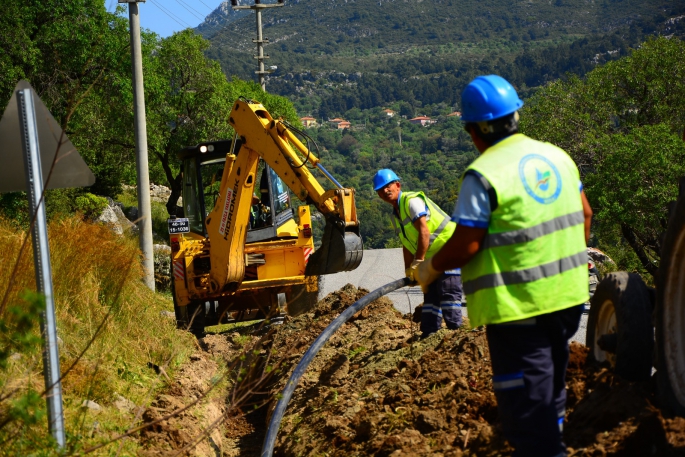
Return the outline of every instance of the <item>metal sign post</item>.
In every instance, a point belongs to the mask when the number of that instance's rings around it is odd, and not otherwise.
[[[49,427],[51,433],[60,448],[65,447],[65,437],[60,370],[55,313],[45,207],[43,195],[44,191],[39,144],[39,138],[32,89],[28,88],[16,92],[26,175],[27,188],[31,218],[34,222],[32,226],[32,235],[37,291],[45,296],[45,307],[40,324],[43,337],[43,357]]]
[[[4,165],[0,169],[0,192],[11,192],[27,190],[31,220],[37,291],[45,297],[45,308],[40,321],[43,340],[43,355],[46,396],[50,431],[60,449],[65,446],[65,435],[55,312],[45,208],[43,197],[45,189],[91,186],[95,181],[95,177],[41,100],[27,81],[19,81],[0,121],[0,140],[3,146],[0,150],[0,157]],[[24,162],[24,174],[20,168]]]

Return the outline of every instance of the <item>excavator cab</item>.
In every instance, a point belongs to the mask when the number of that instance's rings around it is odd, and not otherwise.
[[[294,214],[289,190],[280,177],[267,165],[261,161],[258,167],[259,187],[255,191],[251,208],[250,221],[250,228],[248,232],[246,242],[264,241],[286,236],[297,236],[297,226],[294,220]]]
[[[206,217],[214,207],[219,196],[220,185],[226,163],[226,154],[238,152],[240,142],[224,141],[217,141],[184,148],[178,155],[183,162],[183,189],[182,194],[184,215],[189,221],[191,232],[203,237],[207,236]],[[258,168],[259,184],[255,189],[250,212],[250,222],[246,242],[266,241],[284,237],[297,237],[297,228],[289,189],[273,169],[260,160]]]

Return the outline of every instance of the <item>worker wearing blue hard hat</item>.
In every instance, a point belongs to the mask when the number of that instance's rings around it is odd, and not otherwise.
[[[381,169],[374,175],[373,180],[374,191],[378,191],[389,184],[400,181],[399,178],[393,170],[389,169]]]
[[[462,179],[459,195],[452,218],[458,226],[441,251],[409,273],[425,288],[446,270],[461,267],[464,290],[468,301],[469,319],[472,326],[485,325],[493,369],[493,384],[504,434],[515,449],[514,456],[566,456],[562,435],[566,399],[565,374],[569,356],[568,340],[577,331],[584,301],[588,299],[586,243],[589,237],[592,211],[582,189],[577,168],[572,159],[559,147],[534,140],[518,132],[519,110],[524,104],[510,83],[499,75],[477,76],[462,92],[462,121],[481,155],[468,167]]]
[[[399,177],[391,169],[380,169],[373,178],[373,186],[379,197],[393,207],[392,221],[395,232],[399,237],[402,244],[405,269],[411,269],[438,252],[455,231],[456,224],[450,220],[450,216],[421,192],[402,191]],[[438,331],[442,326],[443,319],[449,329],[456,329],[462,325],[461,303],[462,295],[460,271],[456,269],[440,273],[439,277],[424,291],[424,302],[421,311],[421,337],[426,337]]]

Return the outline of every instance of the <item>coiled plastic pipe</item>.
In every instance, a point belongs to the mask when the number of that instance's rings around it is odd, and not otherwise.
[[[287,382],[270,420],[262,450],[261,457],[271,457],[282,418],[292,395],[306,369],[321,348],[337,330],[355,314],[373,301],[393,291],[410,284],[410,278],[403,278],[387,284],[367,294],[349,307],[330,323],[313,343],[304,355]]]

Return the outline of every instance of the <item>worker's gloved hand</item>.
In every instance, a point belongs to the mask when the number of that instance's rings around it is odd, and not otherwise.
[[[417,269],[414,278],[421,286],[423,292],[426,293],[428,290],[429,285],[439,278],[442,274],[444,273],[433,268],[431,259],[420,264]]]
[[[406,277],[408,277],[411,281],[410,285],[416,285],[417,283],[417,270],[419,265],[425,260],[422,259],[420,260],[414,259],[411,264],[410,267],[405,270]]]

